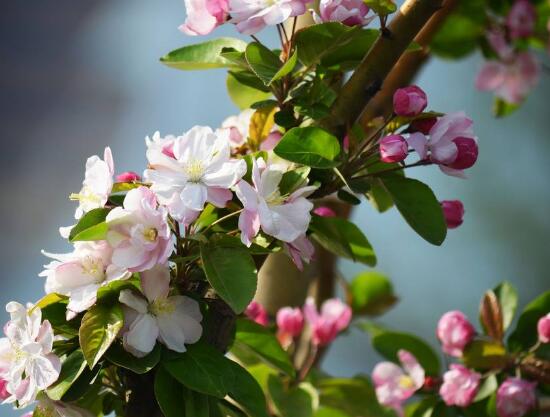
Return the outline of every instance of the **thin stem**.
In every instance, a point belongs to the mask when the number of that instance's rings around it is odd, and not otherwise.
[[[306,378],[314,364],[317,356],[318,351],[318,347],[317,346],[312,344],[307,358],[299,371],[296,382],[299,383],[303,381]]]
[[[297,16],[293,18],[293,21],[291,35],[291,41],[293,41],[296,30],[298,17]]]
[[[371,177],[376,176],[387,173],[402,170],[408,168],[416,167],[419,166],[423,166],[432,164],[432,162],[428,160],[422,160],[415,163],[407,165],[404,165],[385,170],[372,173],[370,173],[350,178],[353,179],[359,179]]]
[[[240,209],[240,210],[230,213],[229,214],[218,219],[206,227],[203,231],[203,233],[205,232],[216,225],[224,221],[241,213],[244,209]]]
[[[284,37],[286,41],[286,44],[290,43],[289,42],[289,38],[286,32],[286,30],[284,26],[285,25],[280,24]]]
[[[252,35],[250,35],[253,40],[258,43],[262,44],[262,43],[256,36],[251,34]]]

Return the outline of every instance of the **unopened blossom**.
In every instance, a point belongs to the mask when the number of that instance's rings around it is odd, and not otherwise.
[[[381,139],[379,143],[380,161],[388,163],[394,163],[403,161],[407,157],[408,153],[408,145],[406,140],[400,135],[390,135]]]
[[[186,352],[186,344],[193,344],[200,339],[202,332],[202,316],[198,302],[188,296],[174,295],[170,296],[170,272],[167,265],[158,265],[150,270],[140,273],[141,281],[141,288],[145,297],[138,295],[132,290],[122,290],[119,297],[120,302],[124,304],[125,326],[123,330],[123,345],[125,349],[137,357],[143,357],[153,350],[157,340],[172,350],[178,352]]]
[[[425,134],[423,135],[428,135],[431,129],[437,121],[437,117],[431,117],[429,118],[423,118],[417,119],[411,122],[408,130],[413,133],[418,132]]]
[[[481,375],[478,373],[469,369],[462,365],[458,364],[451,364],[450,369],[443,375],[443,383],[439,392],[445,403],[450,406],[468,407],[473,401],[479,388],[481,379]]]
[[[315,247],[307,237],[306,235],[302,235],[297,238],[291,242],[284,242],[284,250],[290,257],[293,262],[300,271],[303,271],[304,263],[309,264],[313,258],[315,251]]]
[[[401,367],[392,362],[382,362],[377,364],[373,370],[372,377],[375,386],[375,390],[378,401],[382,404],[393,408],[400,414],[402,414],[402,404],[424,385],[425,377],[425,371],[414,356],[408,351],[401,349],[397,354]]]
[[[289,335],[292,337],[296,337],[300,335],[303,329],[304,325],[304,317],[302,311],[298,308],[287,307],[283,307],[278,311],[276,316],[276,320],[278,331]]]
[[[415,116],[421,113],[427,107],[427,97],[424,91],[416,85],[406,87],[397,89],[393,96],[393,104],[395,115],[408,117]]]
[[[442,344],[443,351],[449,355],[457,357],[461,356],[464,349],[473,339],[476,332],[473,326],[462,312],[456,310],[445,313],[439,320],[436,333],[438,338]]]
[[[300,188],[289,195],[281,195],[278,187],[284,172],[281,166],[273,165],[267,165],[262,157],[252,161],[252,185],[245,181],[240,181],[235,187],[236,195],[242,203],[244,208],[239,217],[238,225],[241,232],[241,240],[245,245],[250,246],[254,237],[258,234],[260,228],[267,234],[285,242],[292,242],[306,233],[311,219],[310,212],[314,205],[305,197],[315,190],[315,187],[308,186]]]
[[[464,207],[461,201],[457,200],[445,200],[440,202],[448,229],[453,229],[459,227],[463,223],[464,211]]]
[[[536,382],[531,382],[518,378],[508,377],[497,390],[496,399],[496,403],[497,415],[500,417],[523,417],[536,406],[536,396],[535,392]]]
[[[534,33],[537,17],[536,10],[529,0],[516,0],[514,4],[510,10],[506,19],[506,25],[512,39],[523,38],[528,37]]]
[[[117,175],[115,178],[117,182],[137,182],[141,181],[141,176],[138,174],[132,171],[128,171]]]
[[[351,26],[363,26],[368,24],[373,18],[367,16],[370,10],[366,4],[361,0],[321,0],[319,4],[319,15],[313,14],[315,21],[319,23],[334,21],[343,23],[344,25]]]
[[[537,324],[538,338],[541,343],[550,343],[550,313],[548,313],[548,314],[540,318]]]
[[[156,265],[165,263],[173,250],[173,243],[167,219],[168,213],[164,207],[159,206],[154,193],[148,188],[144,186],[130,190],[123,201],[123,207],[117,207],[110,211],[106,218],[109,229],[107,233],[107,240],[113,248],[112,263],[121,268],[125,268],[132,272],[144,271],[152,268]]]
[[[45,390],[58,379],[61,368],[61,363],[58,357],[52,353],[54,334],[50,323],[46,320],[42,322],[42,314],[40,308],[33,308],[29,310],[17,302],[11,302],[6,305],[6,310],[10,315],[10,321],[3,327],[6,337],[0,339],[0,378],[6,382],[4,388],[10,396],[3,401],[10,403],[17,401],[20,407],[25,407],[34,401],[39,391]]]
[[[46,278],[45,289],[47,293],[56,293],[68,296],[69,300],[67,307],[67,320],[74,318],[76,314],[84,311],[91,307],[96,301],[97,289],[116,280],[129,278],[131,273],[125,269],[113,264],[112,259],[113,249],[105,240],[95,242],[76,242],[72,253],[60,254],[54,254],[43,251],[43,254],[54,260],[43,267],[46,269],[38,275]]]
[[[271,26],[279,24],[291,17],[302,15],[306,12],[306,7],[307,1],[297,0],[229,0],[229,14],[232,16],[230,22],[236,24],[237,30],[242,33],[248,35],[256,33],[266,26]]]
[[[75,213],[75,218],[79,219],[87,212],[93,209],[104,207],[111,192],[113,184],[114,166],[112,154],[110,148],[106,147],[104,153],[104,158],[102,161],[98,155],[91,156],[87,160],[85,170],[85,178],[83,182],[82,187],[79,193],[70,194],[70,198],[79,202],[78,206]]]
[[[522,102],[537,83],[540,77],[540,63],[533,53],[527,51],[515,54],[507,60],[491,60],[486,62],[477,76],[476,81],[476,88],[482,91],[493,91],[496,96],[509,103],[518,104]]]
[[[352,318],[352,312],[349,306],[336,298],[327,300],[323,303],[319,312],[312,297],[308,297],[304,306],[304,315],[312,331],[312,343],[317,346],[325,346],[332,342],[340,332],[347,328]]]
[[[0,402],[2,402],[10,397],[11,395],[7,390],[8,381],[2,378],[0,378]],[[0,368],[0,373],[4,373],[3,372]],[[1,343],[0,341],[0,345],[1,347]],[[9,367],[6,368],[9,369]]]
[[[179,26],[179,30],[188,35],[205,35],[211,32],[217,27],[225,23],[228,17],[228,0],[185,0],[185,4],[187,15],[185,22]]]
[[[210,127],[196,126],[173,140],[173,152],[174,158],[167,156],[165,151],[156,143],[148,144],[147,157],[152,168],[144,171],[144,178],[151,183],[151,189],[156,195],[160,203],[167,206],[171,215],[178,220],[185,223],[190,211],[199,213],[208,201],[218,207],[223,207],[233,196],[229,189],[239,181],[246,172],[246,162],[241,159],[231,159],[228,135],[220,131],[214,132]]]
[[[321,217],[336,217],[336,212],[331,208],[327,206],[319,206],[313,210],[313,213]]]
[[[262,305],[256,301],[252,301],[247,307],[244,313],[251,320],[263,326],[267,326],[269,324],[269,320],[268,313]]]

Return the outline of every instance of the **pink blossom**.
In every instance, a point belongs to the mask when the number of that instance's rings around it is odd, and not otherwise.
[[[315,247],[307,237],[306,235],[302,235],[291,242],[284,242],[284,250],[290,257],[296,266],[302,272],[304,267],[303,263],[309,264],[313,258],[315,251]]]
[[[229,140],[231,147],[235,149],[239,148],[245,144],[248,138],[249,134],[249,130],[251,118],[255,111],[252,109],[245,109],[240,114],[226,118],[221,125],[221,129],[225,129],[229,131]]]
[[[8,381],[2,378],[0,378],[0,402],[2,402],[10,397],[11,394],[7,391],[7,389]]]
[[[428,135],[431,129],[437,121],[437,117],[432,117],[428,118],[425,118],[417,119],[411,122],[409,126],[409,130],[411,133],[418,132],[425,134],[423,135]]]
[[[132,171],[127,171],[116,176],[116,178],[115,178],[117,182],[137,182],[141,181],[141,176],[138,174]]]
[[[184,24],[179,26],[179,30],[188,35],[205,35],[211,32],[217,27],[225,23],[228,17],[228,0],[185,0],[185,5],[187,13],[187,17]]]
[[[374,17],[366,17],[370,10],[362,0],[321,0],[319,4],[319,15],[314,14],[314,17],[317,23],[328,22],[333,21],[340,22],[348,26],[363,26],[368,24]]]
[[[229,14],[232,16],[230,22],[236,24],[237,30],[242,33],[248,35],[253,34],[261,30],[267,25],[276,25],[282,23],[290,17],[298,16],[306,13],[306,5],[307,1],[303,0],[229,0]]]
[[[244,313],[251,320],[263,326],[268,326],[269,320],[268,314],[264,307],[259,303],[253,300],[247,307]]]
[[[437,326],[437,336],[443,346],[443,351],[452,356],[459,357],[462,355],[463,349],[473,340],[475,333],[475,329],[462,312],[456,310],[445,313],[440,319]]]
[[[402,404],[424,385],[425,377],[425,371],[412,354],[405,350],[399,350],[397,355],[402,366],[400,367],[392,362],[382,362],[377,364],[373,370],[372,377],[375,387],[378,400],[381,404],[394,408],[402,416]]]
[[[457,200],[445,200],[440,202],[448,229],[453,229],[459,227],[463,222],[464,211],[464,207],[461,201]]]
[[[393,97],[393,101],[394,111],[397,115],[409,117],[418,115],[427,107],[427,97],[424,91],[416,85],[401,88],[396,90]]]
[[[533,34],[535,27],[537,17],[535,8],[531,4],[529,0],[516,0],[507,17],[506,22],[511,38],[514,39],[528,37]]]
[[[381,139],[379,144],[380,158],[382,162],[391,163],[401,162],[407,157],[408,153],[408,145],[406,140],[402,136],[398,135],[390,135]]]
[[[302,312],[299,308],[283,307],[277,312],[276,319],[277,326],[280,333],[288,334],[292,337],[296,337],[300,335],[303,329],[304,325],[304,318]]]
[[[539,339],[541,343],[550,343],[550,313],[547,314],[547,315],[540,318],[537,324],[538,335],[538,339]]]
[[[283,135],[277,130],[275,130],[270,133],[260,145],[260,150],[268,152],[269,151],[273,150],[278,143],[279,143]]]
[[[458,137],[452,140],[456,146],[457,150],[457,154],[455,160],[451,163],[446,165],[450,168],[457,170],[463,170],[469,168],[473,166],[477,160],[478,156],[478,146],[476,140],[473,138],[462,137]]]
[[[476,88],[482,91],[493,91],[496,96],[509,103],[518,104],[524,100],[533,87],[537,84],[540,74],[540,64],[535,55],[530,52],[522,52],[514,55],[509,59],[505,61],[501,61],[491,60],[486,62],[477,76],[476,81]]]
[[[345,152],[348,153],[349,153],[350,144],[350,140],[349,135],[346,134],[343,139],[342,143],[342,147]]]
[[[319,206],[313,210],[313,213],[321,217],[336,217],[336,212],[331,208],[327,206]]]
[[[260,228],[267,234],[287,243],[291,243],[305,234],[310,223],[313,204],[305,197],[317,188],[309,186],[299,188],[288,196],[281,195],[278,187],[283,175],[284,170],[279,165],[267,165],[262,158],[252,160],[252,185],[245,181],[240,181],[235,187],[236,195],[242,203],[244,209],[239,218],[239,227],[243,244],[250,246],[254,237],[258,234]]]
[[[527,381],[523,379],[508,377],[497,390],[496,403],[497,413],[499,417],[523,417],[536,406],[536,398],[535,391],[536,383]]]
[[[168,213],[164,207],[159,207],[154,192],[144,186],[128,191],[123,203],[123,207],[117,207],[109,212],[106,219],[109,229],[107,236],[107,240],[113,248],[112,261],[115,265],[133,272],[143,271],[153,268],[156,264],[165,264],[173,249],[173,244],[167,219]]]
[[[324,346],[332,342],[341,331],[348,327],[352,317],[352,312],[349,306],[336,298],[327,300],[322,304],[320,313],[318,312],[313,298],[309,296],[304,306],[304,315],[312,331],[312,344],[319,346]]]
[[[439,392],[445,403],[450,406],[468,407],[472,403],[477,393],[480,383],[481,375],[459,364],[451,364],[450,369],[443,376],[443,383]]]

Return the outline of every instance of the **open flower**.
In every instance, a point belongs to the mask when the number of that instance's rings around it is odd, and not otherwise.
[[[472,403],[478,391],[481,379],[481,375],[459,364],[451,364],[450,369],[444,374],[443,379],[444,381],[440,389],[440,394],[444,401],[449,406],[467,407]]]
[[[518,378],[508,377],[497,390],[496,399],[496,406],[498,417],[523,417],[531,410],[535,408],[537,402],[535,390],[536,382],[531,382]]]
[[[163,207],[159,207],[154,193],[148,187],[139,187],[128,192],[123,203],[123,207],[117,207],[108,213],[106,220],[109,227],[107,235],[107,240],[114,249],[112,255],[112,263],[121,268],[125,268],[132,272],[142,271],[153,268],[156,264],[164,264],[172,252],[173,244],[167,219],[167,210]]]
[[[218,26],[222,25],[228,19],[228,0],[185,0],[185,5],[187,13],[187,17],[184,24],[179,26],[179,30],[189,35],[205,35],[213,31]]]
[[[153,169],[147,169],[144,174],[145,179],[152,183],[151,189],[157,196],[159,202],[168,207],[170,213],[174,218],[187,224],[189,223],[190,213],[195,213],[195,217],[204,207],[205,203],[209,202],[218,207],[223,207],[233,197],[229,188],[236,184],[246,172],[246,164],[244,160],[231,159],[228,137],[219,131],[215,133],[210,127],[195,126],[183,135],[174,139],[172,148],[173,158],[167,155],[168,148],[159,149],[159,145],[155,143],[147,150],[147,157]]]
[[[392,362],[382,362],[376,365],[373,371],[372,378],[374,383],[378,401],[382,404],[393,408],[400,414],[402,414],[402,404],[423,386],[425,378],[425,371],[414,356],[410,352],[400,349],[397,354],[401,367]]]
[[[306,13],[306,5],[307,1],[299,0],[229,0],[229,12],[231,16],[230,22],[236,24],[237,30],[242,33],[248,35],[253,34],[261,30],[267,25],[276,25],[282,23],[290,17],[298,16]]]
[[[241,231],[241,239],[244,245],[250,246],[253,239],[261,228],[265,233],[285,242],[292,242],[301,236],[305,234],[310,223],[313,204],[304,197],[310,194],[316,187],[308,186],[300,188],[289,195],[281,195],[278,187],[283,175],[283,170],[278,165],[266,165],[262,157],[257,159],[253,160],[252,173],[252,185],[245,181],[240,181],[235,187],[237,196],[244,206],[244,211],[240,214],[238,226]]]
[[[352,318],[352,312],[349,306],[336,298],[327,300],[322,304],[320,312],[318,312],[313,297],[308,297],[304,306],[304,315],[312,331],[312,344],[319,346],[324,346],[332,342],[340,332],[347,328]]]
[[[20,407],[25,407],[36,399],[38,392],[47,388],[58,379],[61,367],[60,359],[52,352],[54,335],[49,321],[42,322],[42,316],[40,308],[35,308],[28,311],[24,306],[16,302],[9,302],[6,307],[6,311],[10,313],[11,319],[4,327],[4,331],[7,337],[0,339],[0,378],[6,381],[5,389],[10,395],[4,402],[11,403],[17,401]]]
[[[104,153],[104,159],[102,160],[96,155],[89,157],[86,163],[85,178],[83,182],[81,191],[76,194],[71,194],[70,198],[79,202],[79,205],[76,210],[75,217],[77,219],[81,218],[84,213],[96,208],[102,208],[107,201],[113,185],[114,165],[110,147],[106,147]]]
[[[125,269],[115,265],[111,261],[113,250],[107,242],[103,241],[96,242],[79,242],[75,243],[73,252],[64,254],[53,254],[43,251],[43,254],[55,260],[44,266],[45,270],[38,275],[46,278],[45,289],[47,293],[56,293],[68,296],[69,300],[67,307],[67,320],[73,319],[76,314],[89,309],[96,301],[97,290],[102,286],[106,285],[113,281],[130,277],[130,273]]]
[[[303,271],[304,267],[304,263],[309,264],[313,258],[315,251],[315,247],[307,237],[306,235],[302,235],[297,238],[291,242],[284,242],[284,250],[290,257],[293,262],[300,271]]]
[[[368,24],[375,17],[366,17],[370,9],[362,0],[321,0],[319,4],[319,15],[313,14],[316,23],[335,21],[340,22],[348,26],[363,26]]]
[[[141,273],[141,285],[144,296],[137,295],[131,290],[122,290],[119,297],[120,302],[124,304],[125,326],[123,333],[123,344],[125,349],[137,357],[143,357],[152,351],[157,340],[175,352],[186,352],[185,344],[193,344],[200,339],[202,332],[202,316],[198,302],[186,296],[177,295],[169,296],[170,273],[167,265],[157,265],[152,269]]]

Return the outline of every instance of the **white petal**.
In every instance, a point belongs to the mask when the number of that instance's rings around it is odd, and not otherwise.
[[[140,273],[142,290],[150,303],[159,298],[165,298],[168,296],[170,280],[170,272],[167,265],[156,265],[154,268]]]
[[[203,209],[207,198],[207,188],[203,185],[199,183],[188,183],[183,189],[180,194],[180,198],[187,207],[193,210],[199,210],[199,211]]]
[[[124,304],[130,307],[138,312],[142,314],[146,314],[148,309],[148,305],[144,298],[135,295],[132,290],[125,289],[121,291],[119,295],[119,301]]]
[[[144,357],[153,350],[159,333],[159,328],[156,319],[152,316],[148,314],[142,314],[137,317],[123,337],[123,344],[125,349],[133,354],[137,357]]]

